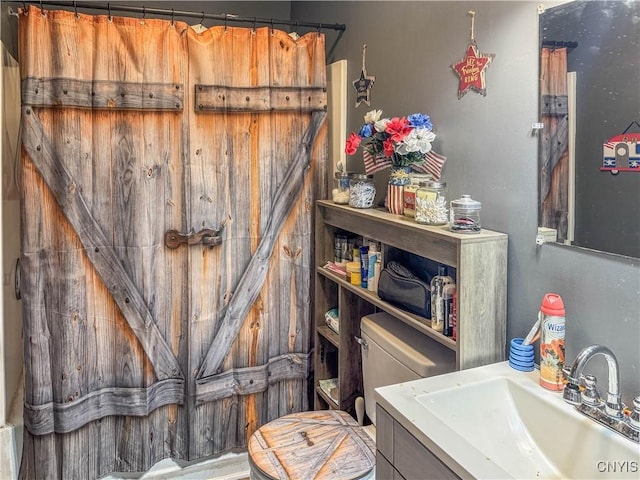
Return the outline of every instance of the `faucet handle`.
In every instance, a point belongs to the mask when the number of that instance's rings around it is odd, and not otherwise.
[[[562,368],[562,372],[565,378],[565,383],[579,385],[581,379],[572,377],[571,373],[572,373],[572,365],[568,365],[564,364],[566,365]]]
[[[584,377],[585,390],[582,394],[582,402],[586,404],[591,406],[598,407],[602,406],[604,402],[601,398],[597,386],[597,378],[593,375],[590,374],[585,376]]]
[[[640,431],[640,396],[636,396],[633,400],[633,404],[634,408],[630,415],[629,420],[629,425],[632,429],[636,431]]]

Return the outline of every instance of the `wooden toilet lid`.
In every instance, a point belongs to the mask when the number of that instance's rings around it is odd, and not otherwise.
[[[345,412],[337,410],[327,410],[297,413],[284,416],[264,425],[249,438],[248,455],[251,467],[259,478],[289,479],[293,480],[330,479],[357,479],[365,476],[375,467],[375,443],[350,415]]]

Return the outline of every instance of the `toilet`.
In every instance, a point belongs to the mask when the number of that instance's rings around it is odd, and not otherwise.
[[[434,341],[390,315],[382,312],[365,316],[361,320],[361,337],[364,401],[360,398],[356,402],[358,422],[345,412],[338,410],[325,410],[295,413],[281,417],[262,426],[250,438],[247,446],[251,480],[296,479],[304,480],[315,479],[366,479],[375,477],[375,388],[455,371],[455,352]],[[371,424],[363,427],[365,411]]]

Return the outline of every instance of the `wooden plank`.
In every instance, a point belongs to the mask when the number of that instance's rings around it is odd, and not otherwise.
[[[285,354],[278,357],[269,359],[268,363],[264,365],[232,369],[208,379],[198,391],[196,404],[213,401],[236,395],[248,395],[261,392],[281,381],[295,379],[305,379],[309,371],[309,354]]]
[[[271,218],[258,247],[235,290],[233,297],[227,306],[219,329],[209,349],[198,374],[198,380],[202,380],[217,373],[229,350],[248,311],[255,300],[266,277],[266,264],[272,253],[276,236],[301,190],[302,179],[311,161],[311,146],[325,118],[326,114],[314,111],[311,123],[303,139],[296,155],[289,168],[287,176],[278,189],[278,193],[274,201]],[[196,388],[205,384],[203,380]]]
[[[78,108],[120,110],[149,110],[182,111],[184,102],[184,85],[171,83],[167,84],[157,83],[138,83],[122,81],[102,80],[83,80],[76,78],[43,78],[27,77],[22,80],[22,102],[24,106],[41,107]]]
[[[92,392],[66,403],[50,402],[46,404],[34,405],[25,402],[24,408],[25,412],[24,421],[25,426],[36,435],[45,435],[53,432],[60,433],[70,432],[82,426],[88,422],[110,415],[120,415],[145,416],[158,407],[167,403],[182,403],[184,394],[184,380],[178,379],[170,379],[157,382],[148,387],[136,388],[112,387]]]
[[[243,87],[224,85],[209,85],[195,84],[195,107],[197,111],[247,112],[292,111],[306,112],[327,110],[327,100],[326,87],[267,86]]]
[[[24,130],[23,145],[42,176],[54,195],[58,203],[76,232],[83,232],[79,237],[87,256],[101,276],[107,288],[141,343],[147,355],[152,362],[158,379],[183,378],[179,365],[159,331],[140,293],[119,260],[111,244],[90,212],[75,180],[72,178],[45,134],[41,123],[30,107],[23,107],[23,124]]]

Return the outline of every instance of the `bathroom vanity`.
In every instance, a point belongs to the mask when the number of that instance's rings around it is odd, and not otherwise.
[[[506,340],[507,234],[483,229],[479,234],[463,234],[451,232],[447,226],[430,226],[418,224],[411,218],[392,214],[381,208],[358,209],[323,200],[317,202],[316,213],[314,310],[315,332],[314,368],[315,372],[315,393],[314,404],[316,409],[334,408],[353,412],[354,399],[362,393],[360,334],[360,319],[367,314],[382,310],[426,336],[426,341],[443,345],[449,349],[457,371],[504,360]],[[445,266],[454,274],[457,288],[457,336],[455,340],[432,329],[429,319],[408,312],[380,299],[376,292],[355,285],[324,267],[328,261],[334,261],[334,242],[337,231],[349,232],[358,238],[379,243],[385,263],[392,253],[404,252]],[[339,307],[339,334],[326,325],[324,316],[327,311]],[[335,386],[330,395],[320,387],[320,381],[335,380]]]
[[[562,393],[545,389],[539,385],[539,371],[524,372],[513,370],[506,361],[376,389],[377,415],[377,479],[427,478],[556,479],[560,478],[637,479],[640,469],[640,445],[586,417],[563,400]]]

